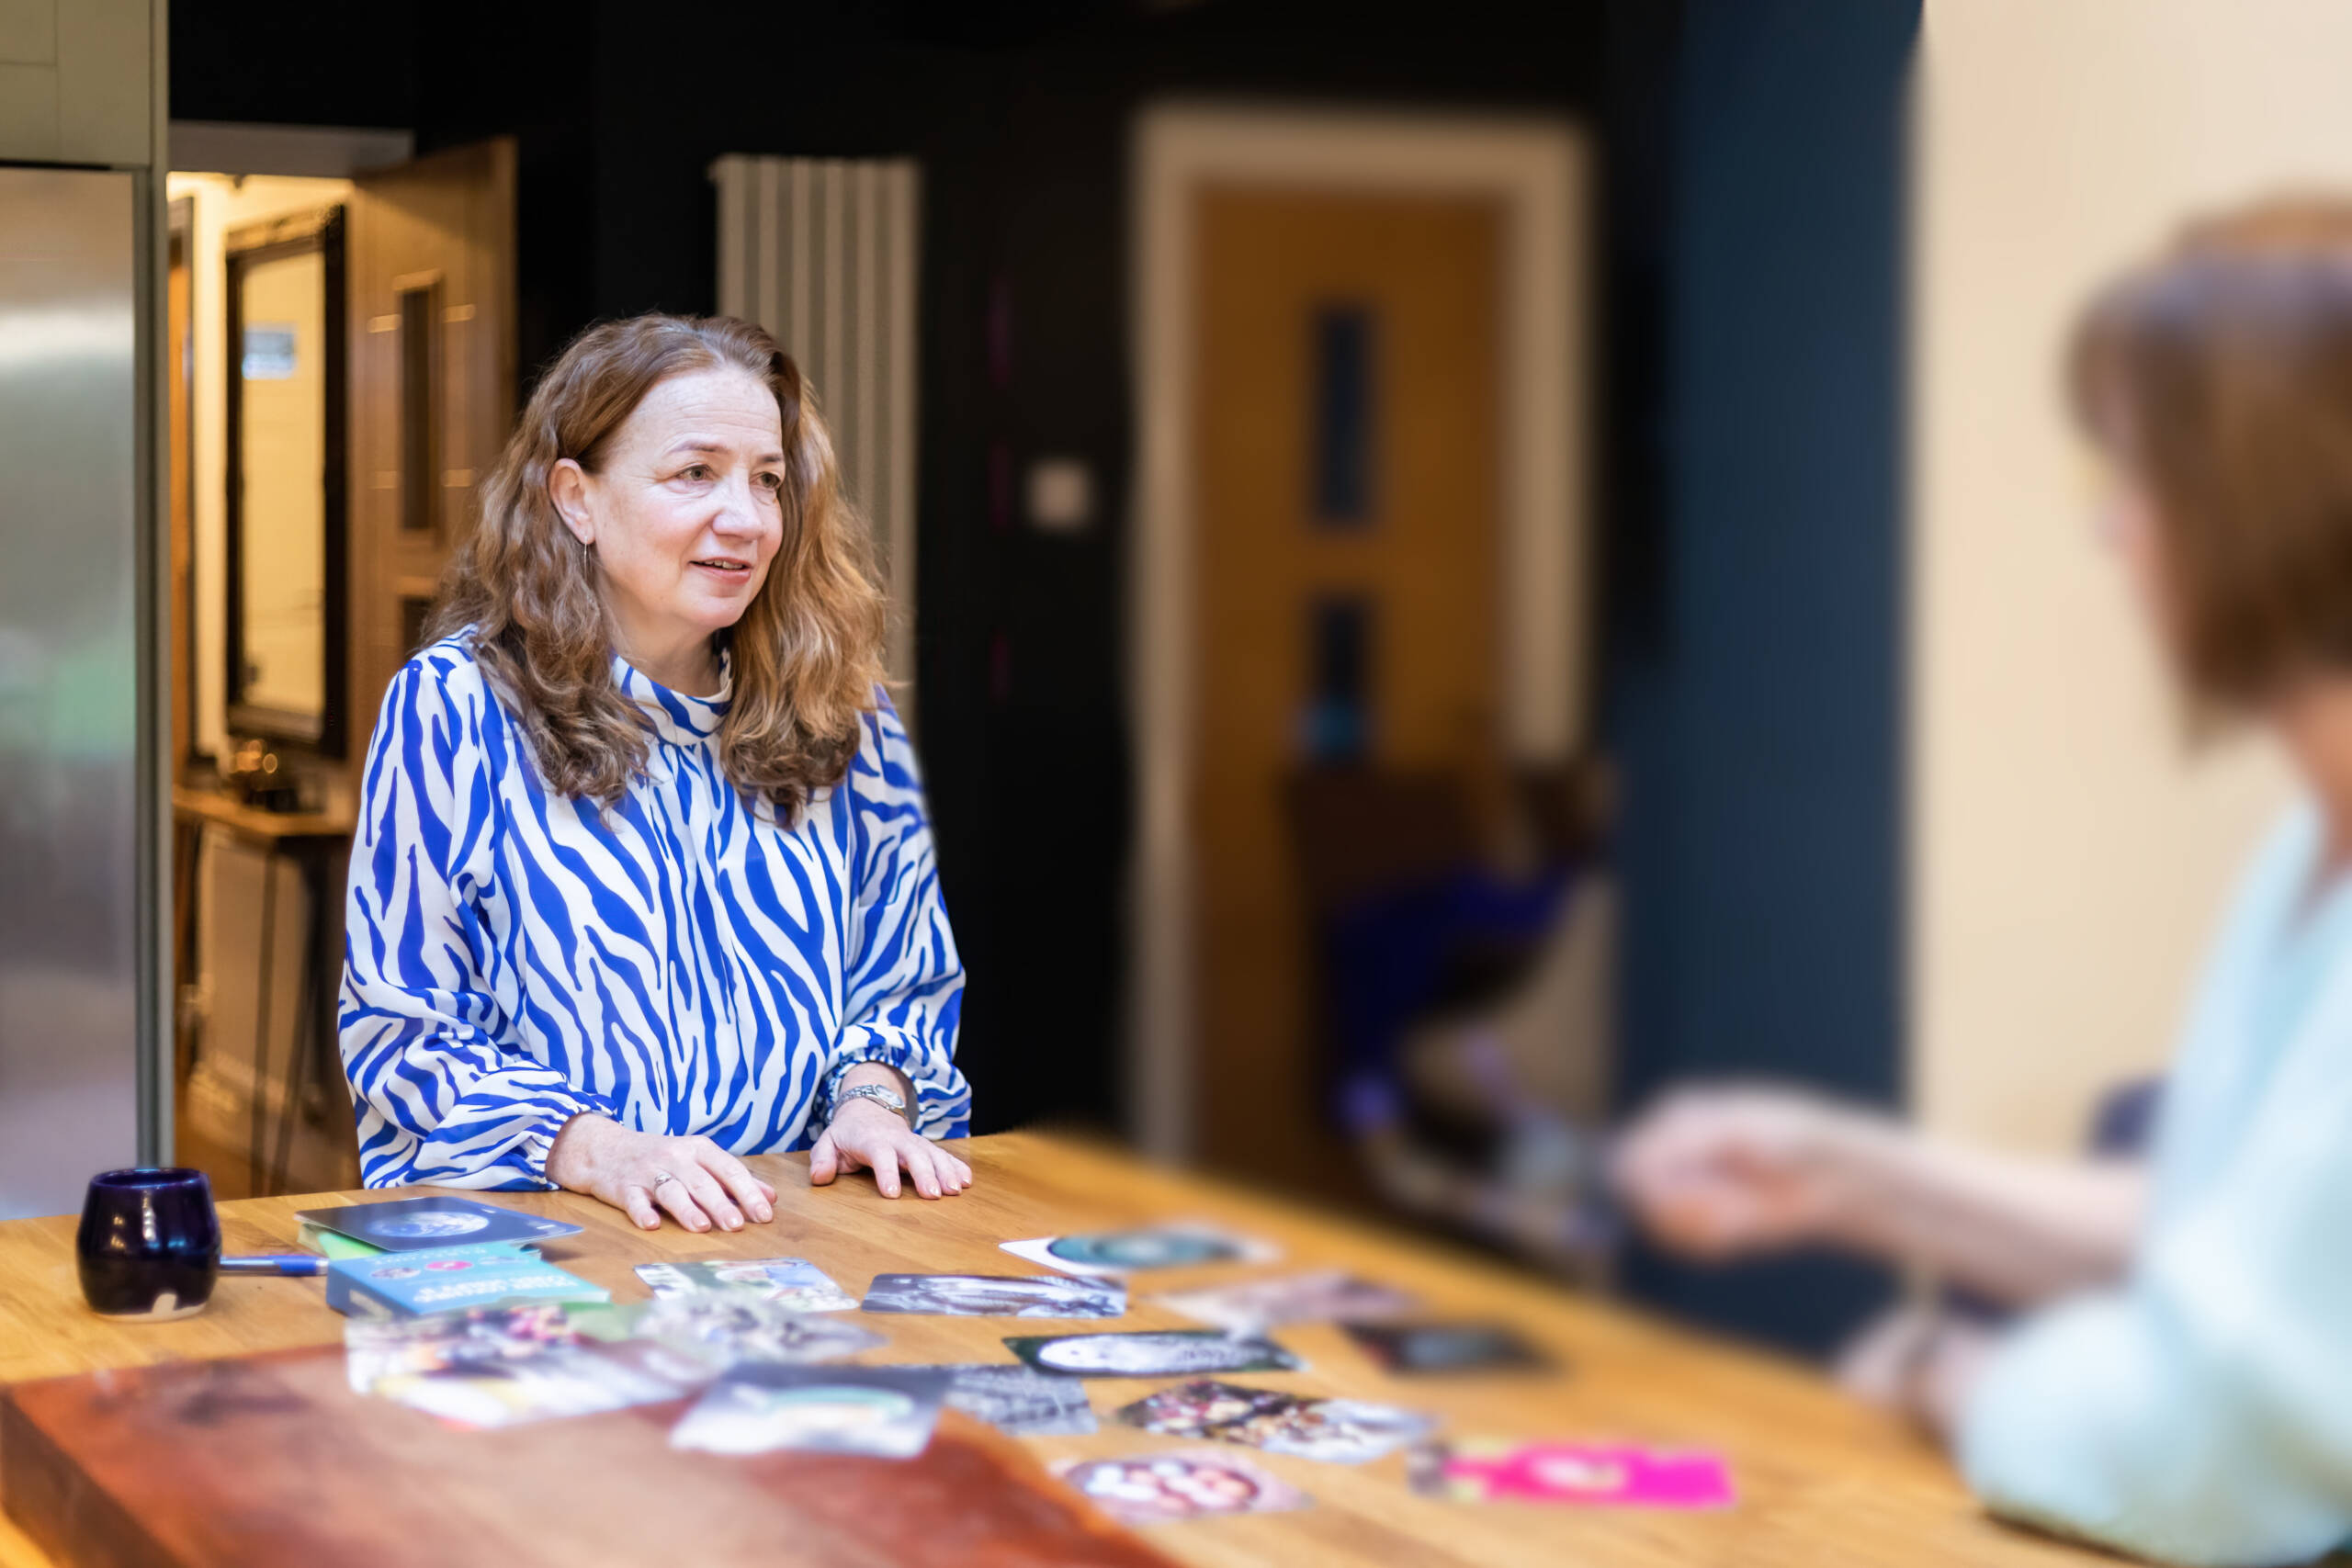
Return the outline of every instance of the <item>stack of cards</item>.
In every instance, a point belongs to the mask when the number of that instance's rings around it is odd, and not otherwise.
[[[1033,1262],[1070,1274],[1091,1277],[1122,1275],[1135,1270],[1232,1263],[1262,1263],[1276,1260],[1281,1253],[1272,1246],[1205,1223],[1164,1224],[1119,1231],[1034,1238],[1000,1244],[1002,1248]]]
[[[1107,1460],[1059,1461],[1053,1471],[1122,1523],[1141,1525],[1213,1516],[1290,1510],[1310,1506],[1308,1496],[1236,1454],[1204,1449]]]
[[[639,1264],[634,1270],[658,1297],[685,1296],[699,1292],[728,1290],[751,1292],[791,1312],[830,1312],[854,1309],[858,1304],[830,1278],[807,1260],[796,1257],[762,1259],[727,1259]]]
[[[1204,1380],[1160,1391],[1117,1412],[1117,1419],[1142,1429],[1171,1437],[1218,1439],[1329,1462],[1363,1463],[1427,1436],[1436,1425],[1433,1417],[1392,1406],[1342,1399],[1315,1398]]]
[[[1128,1300],[1124,1285],[1051,1276],[1005,1276],[888,1274],[876,1276],[863,1303],[864,1312],[879,1313],[1050,1318],[1107,1318],[1124,1315]]]
[[[1728,1506],[1735,1500],[1727,1471],[1720,1457],[1706,1452],[1653,1450],[1631,1445],[1463,1439],[1424,1445],[1414,1451],[1409,1472],[1417,1492],[1463,1502],[1520,1502],[1645,1507],[1678,1510]]]
[[[405,1317],[481,1306],[533,1303],[602,1303],[610,1300],[607,1291],[543,1261],[528,1246],[510,1241],[379,1253],[329,1261],[326,1272],[326,1303],[335,1311],[359,1317]]]
[[[1278,1345],[1261,1337],[1229,1336],[1215,1330],[1169,1330],[1163,1331],[1007,1337],[1003,1343],[1025,1362],[1044,1371],[1077,1377],[1143,1377],[1246,1371],[1290,1371],[1302,1370],[1304,1363]]]
[[[1154,1303],[1235,1333],[1253,1333],[1289,1324],[1381,1318],[1417,1310],[1416,1299],[1391,1288],[1364,1281],[1340,1270],[1325,1270],[1157,1296]]]
[[[898,1459],[918,1456],[929,1442],[949,1380],[941,1370],[922,1368],[816,1368],[745,1364],[718,1378],[671,1433],[672,1447],[740,1456],[791,1449]]]
[[[423,1197],[333,1207],[298,1213],[296,1218],[306,1225],[336,1234],[383,1250],[401,1251],[505,1242],[537,1243],[581,1233],[579,1224],[545,1219],[469,1199],[435,1195]]]

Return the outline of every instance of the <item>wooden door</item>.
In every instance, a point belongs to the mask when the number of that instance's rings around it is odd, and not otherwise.
[[[409,656],[444,566],[475,522],[478,488],[509,435],[516,408],[514,241],[515,154],[513,141],[503,138],[436,153],[358,177],[351,203],[347,283],[351,321],[350,693],[355,759],[361,758],[389,681]]]
[[[1330,1129],[1329,1075],[1318,1068],[1309,936],[1285,789],[1302,767],[1318,760],[1476,780],[1501,776],[1498,558],[1500,209],[1491,200],[1205,186],[1197,195],[1195,661],[1198,671],[1192,788],[1196,904],[1198,1151],[1212,1163],[1302,1190],[1345,1191],[1351,1161]]]

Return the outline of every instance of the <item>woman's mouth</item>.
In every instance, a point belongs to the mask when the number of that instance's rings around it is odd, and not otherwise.
[[[706,558],[691,560],[690,565],[731,577],[746,577],[752,569],[750,562],[726,558]]]

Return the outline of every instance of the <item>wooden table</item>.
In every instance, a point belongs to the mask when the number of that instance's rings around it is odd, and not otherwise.
[[[1101,1146],[1017,1134],[962,1145],[978,1177],[969,1192],[935,1203],[882,1200],[863,1176],[818,1190],[806,1182],[806,1156],[762,1156],[750,1163],[780,1189],[777,1221],[733,1234],[639,1233],[617,1213],[573,1193],[495,1194],[495,1201],[589,1227],[550,1253],[625,1301],[645,1296],[631,1266],[653,1258],[807,1256],[855,1294],[879,1272],[1035,1272],[998,1241],[1160,1218],[1214,1218],[1283,1244],[1284,1269],[1338,1265],[1421,1294],[1434,1313],[1505,1319],[1555,1355],[1566,1369],[1555,1376],[1386,1377],[1328,1324],[1278,1330],[1310,1370],[1235,1381],[1387,1401],[1438,1412],[1456,1434],[1613,1438],[1720,1449],[1729,1459],[1740,1500],[1729,1511],[1690,1515],[1461,1506],[1419,1497],[1408,1489],[1399,1454],[1360,1468],[1254,1454],[1317,1500],[1310,1511],[1158,1526],[1148,1537],[1177,1560],[1221,1568],[1416,1564],[1436,1568],[1736,1563],[1808,1568],[1844,1562],[2006,1568],[2109,1561],[1993,1523],[1973,1504],[1939,1456],[1900,1426],[1843,1398],[1804,1368],[1704,1340],[1454,1254],[1143,1164]],[[223,1279],[207,1314],[176,1324],[124,1326],[87,1313],[74,1282],[71,1216],[0,1224],[0,1382],[149,1362],[336,1342],[342,1331],[318,1280]],[[873,1321],[890,1339],[868,1361],[1006,1360],[1005,1334],[1112,1326],[896,1315]],[[298,1210],[342,1201],[331,1195],[247,1200],[221,1205],[231,1251],[291,1250]],[[1112,1424],[1091,1437],[1026,1439],[1044,1457],[1130,1453],[1175,1446],[1172,1440]],[[1229,1267],[1143,1277],[1125,1327],[1190,1325],[1144,1296],[1239,1276]],[[1094,1408],[1104,1415],[1173,1379],[1090,1382]],[[50,1568],[46,1559],[0,1519],[0,1568]]]

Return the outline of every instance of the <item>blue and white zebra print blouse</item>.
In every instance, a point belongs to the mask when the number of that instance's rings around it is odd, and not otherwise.
[[[369,751],[350,871],[339,1041],[357,1113],[362,1174],[369,1188],[419,1182],[480,1189],[547,1187],[543,1162],[569,1117],[596,1111],[636,1130],[706,1134],[738,1154],[806,1147],[823,1127],[841,1076],[860,1061],[887,1062],[914,1084],[918,1129],[934,1138],[965,1134],[969,1090],[953,1059],[965,978],[941,896],[925,804],[910,742],[886,696],[865,719],[861,749],[842,784],[815,793],[800,824],[787,828],[766,800],[749,804],[720,773],[715,740],[729,689],[705,701],[665,690],[616,657],[614,677],[650,730],[648,767],[614,812],[547,790],[514,716],[496,700],[461,633],[427,648],[406,665],[389,689]]]

